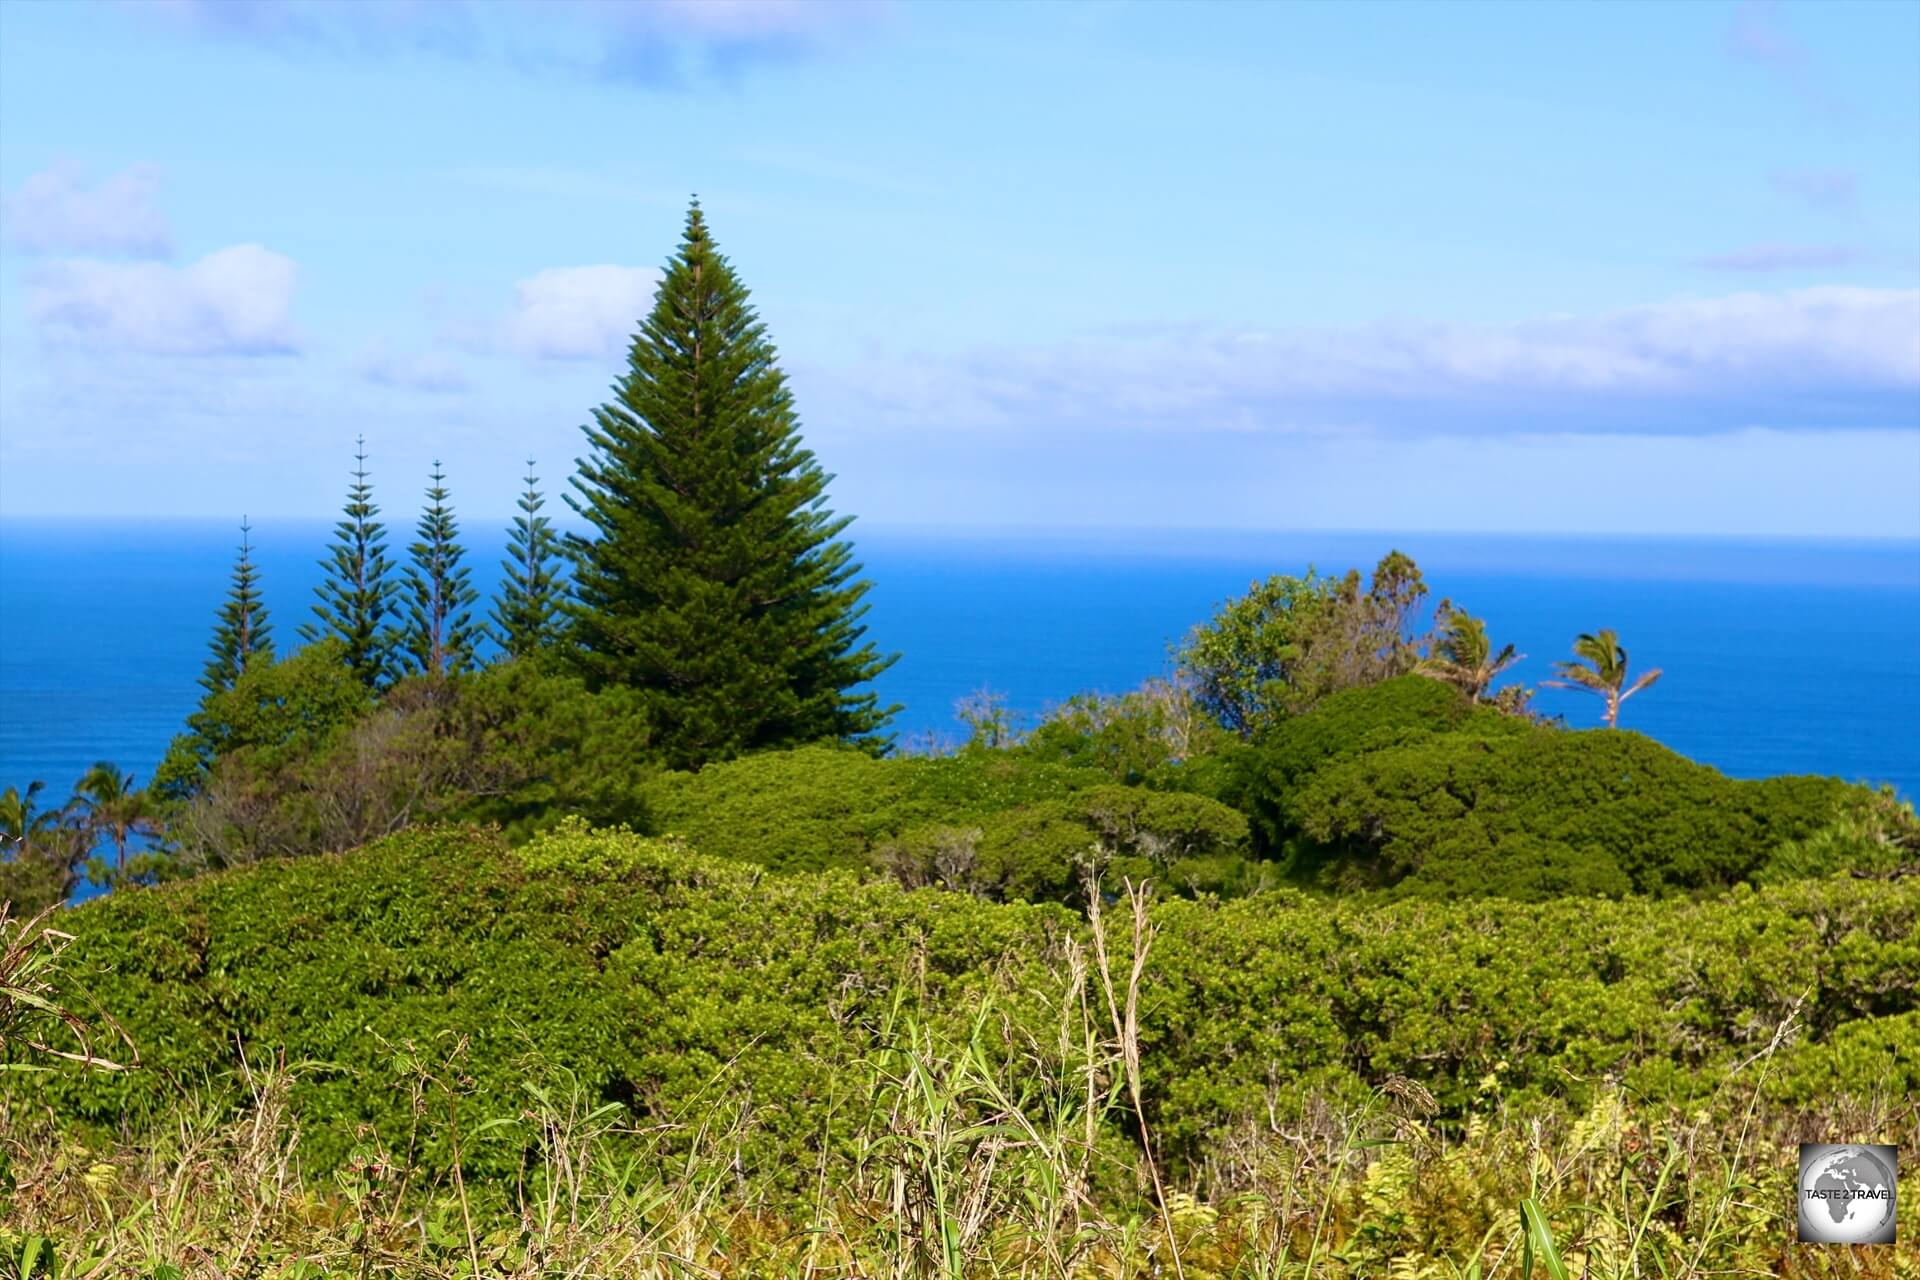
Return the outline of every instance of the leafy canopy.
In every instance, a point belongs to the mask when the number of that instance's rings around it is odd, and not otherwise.
[[[1179,662],[1194,682],[1195,699],[1227,729],[1248,738],[1336,692],[1377,682],[1412,670],[1420,657],[1411,626],[1428,589],[1412,559],[1396,550],[1381,558],[1365,591],[1357,569],[1338,579],[1320,577],[1310,568],[1306,576],[1277,575],[1251,585],[1246,595],[1225,602],[1208,622],[1193,629],[1181,650]]]

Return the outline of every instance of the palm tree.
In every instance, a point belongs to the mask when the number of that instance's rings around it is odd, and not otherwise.
[[[107,834],[113,839],[116,852],[115,873],[124,872],[129,839],[134,835],[151,835],[158,831],[147,794],[134,786],[132,773],[123,774],[112,761],[98,761],[86,772],[75,786],[75,803],[84,816],[85,824],[96,834]]]
[[[1508,643],[1496,655],[1492,652],[1484,621],[1444,604],[1439,609],[1438,635],[1433,645],[1433,653],[1415,668],[1418,672],[1454,685],[1478,704],[1495,679],[1523,657]]]
[[[9,852],[18,857],[25,855],[41,839],[57,830],[62,818],[60,810],[38,811],[36,801],[45,784],[38,780],[29,783],[24,795],[15,787],[8,787],[0,796],[0,852]]]
[[[1649,671],[1628,685],[1628,656],[1612,629],[1604,629],[1595,634],[1580,634],[1573,647],[1578,661],[1559,661],[1554,666],[1562,679],[1542,682],[1549,687],[1580,690],[1603,697],[1606,703],[1605,718],[1608,728],[1617,728],[1620,709],[1626,699],[1656,682],[1662,674],[1660,668]]]

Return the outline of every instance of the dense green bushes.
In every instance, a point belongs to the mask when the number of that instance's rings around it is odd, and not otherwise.
[[[127,1024],[147,1065],[125,1078],[27,1077],[7,1082],[76,1119],[115,1126],[246,1056],[307,1062],[299,1105],[312,1124],[301,1148],[317,1166],[341,1158],[361,1122],[404,1133],[406,1094],[393,1088],[393,1054],[408,1043],[431,1055],[462,1034],[481,1107],[513,1112],[530,1058],[560,1064],[649,1124],[750,1105],[760,1120],[747,1162],[815,1167],[820,1117],[838,1095],[837,1071],[872,1046],[899,1000],[937,1026],[989,989],[1008,1030],[991,1041],[1016,1055],[1020,1029],[1050,1037],[1079,917],[1057,906],[1001,905],[837,873],[786,876],[690,854],[662,841],[573,828],[510,852],[491,834],[448,830],[405,834],[354,854],[269,864],[92,903],[74,914],[76,974]],[[1350,1099],[1396,1075],[1421,1082],[1456,1120],[1496,1086],[1509,1102],[1582,1102],[1603,1081],[1679,1101],[1705,1096],[1791,1024],[1769,1086],[1789,1096],[1869,1095],[1888,1086],[1895,1058],[1919,1061],[1920,883],[1832,879],[1701,901],[1329,903],[1292,891],[1160,905],[1140,1016],[1149,1114],[1178,1161],[1197,1164],[1234,1124],[1325,1098]],[[504,1176],[520,1153],[480,1144],[471,1169]]]
[[[1183,703],[1164,689],[1123,699],[1082,699],[1018,745],[939,758],[879,759],[857,751],[810,747],[656,777],[639,798],[655,833],[683,836],[697,851],[782,871],[876,867],[912,886],[935,884],[1002,900],[1073,901],[1087,866],[1104,865],[1110,879],[1152,877],[1168,892],[1236,895],[1275,883],[1448,898],[1495,895],[1518,899],[1688,892],[1851,869],[1886,869],[1913,860],[1920,829],[1900,804],[1828,778],[1729,779],[1628,731],[1560,731],[1476,705],[1440,681],[1412,675],[1332,695],[1310,712],[1280,720],[1247,746],[1192,731]]]
[[[696,773],[667,772],[648,785],[645,795],[655,831],[685,837],[699,852],[785,871],[866,866],[882,843],[916,827],[935,823],[966,824],[1000,811],[1070,793],[1101,782],[1099,775],[981,751],[947,758],[882,759],[850,748],[812,747],[784,752],[764,753],[708,767]]]
[[[1180,888],[1236,891],[1249,882],[1246,821],[1239,812],[1201,795],[1110,784],[1103,774],[1015,751],[970,750],[947,758],[880,759],[849,749],[808,748],[751,756],[691,773],[664,774],[648,785],[643,797],[655,832],[684,838],[696,851],[783,871],[872,867],[911,887],[933,884],[1000,900],[1074,901],[1087,869],[1104,868],[1110,878],[1152,876]]]
[[[1788,777],[1739,782],[1685,759],[1641,735],[1620,731],[1562,732],[1475,707],[1438,682],[1409,677],[1334,696],[1314,711],[1284,723],[1243,754],[1237,800],[1252,817],[1258,847],[1300,881],[1347,889],[1391,887],[1402,893],[1447,897],[1493,894],[1527,900],[1572,895],[1659,894],[1727,886],[1771,869],[1775,880],[1787,877],[1776,850],[1819,833],[1866,793],[1833,779]],[[1823,874],[1851,864],[1803,857]],[[1888,823],[1912,821],[1889,811]]]
[[[1056,908],[991,908],[960,895],[914,894],[841,875],[802,879],[694,857],[640,837],[560,835],[533,841],[522,859],[482,832],[410,832],[354,854],[282,861],[107,900],[76,913],[83,977],[99,1004],[120,1014],[139,1044],[146,1070],[118,1081],[67,1075],[37,1083],[63,1115],[110,1124],[234,1062],[236,1050],[316,1064],[301,1086],[306,1110],[325,1124],[302,1143],[311,1158],[330,1163],[344,1154],[356,1123],[404,1121],[405,1098],[391,1088],[393,1053],[409,1043],[432,1055],[454,1034],[472,1037],[469,1069],[482,1096],[511,1112],[529,1056],[564,1066],[592,1090],[657,1123],[677,1118],[730,1061],[773,1130],[798,1147],[848,1042],[872,1026],[899,986],[939,999],[950,983],[981,984],[1007,955],[1039,958],[1071,919]]]
[[[1021,743],[938,758],[889,759],[824,747],[764,754],[651,780],[634,801],[654,833],[681,836],[700,852],[783,871],[873,867],[913,886],[935,884],[1002,900],[1072,901],[1088,865],[1106,866],[1110,878],[1151,876],[1168,892],[1236,895],[1276,883],[1436,897],[1502,896],[1517,899],[1674,893],[1908,864],[1920,849],[1920,826],[1898,802],[1824,777],[1734,781],[1628,731],[1562,731],[1476,705],[1442,682],[1411,675],[1331,695],[1308,713],[1279,720],[1250,744],[1226,743],[1191,719],[1191,707],[1168,686],[1117,699],[1079,699]]]
[[[996,899],[1072,901],[1089,864],[1129,877],[1154,876],[1166,891],[1240,894],[1270,883],[1441,896],[1552,897],[1682,892],[1912,862],[1920,827],[1899,805],[1826,778],[1734,782],[1629,732],[1561,732],[1483,707],[1440,682],[1411,675],[1333,694],[1309,712],[1277,720],[1248,745],[1228,740],[1172,681],[1114,699],[1079,698],[1020,744],[905,760],[827,745],[753,755],[691,772],[658,773],[639,696],[618,686],[592,693],[580,680],[523,659],[441,681],[402,682],[377,705],[323,644],[281,663],[252,663],[233,689],[213,693],[161,770],[175,851],[188,867],[234,865],[273,855],[349,848],[417,822],[452,819],[498,822],[515,841],[570,814],[684,839],[698,851],[783,872],[876,867],[910,885],[939,884]]]

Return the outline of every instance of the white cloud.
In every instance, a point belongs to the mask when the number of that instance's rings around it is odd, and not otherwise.
[[[155,166],[135,166],[91,186],[82,172],[71,163],[62,163],[27,178],[19,188],[0,201],[0,222],[7,244],[29,253],[94,253],[149,258],[167,257],[172,250],[169,229],[154,200],[163,179]]]
[[[1743,293],[1717,298],[1684,300],[1621,312],[1585,326],[1592,343],[1625,346],[1642,354],[1661,371],[1653,389],[1663,386],[1711,390],[1728,374],[1752,378],[1755,386],[1823,386],[1920,390],[1920,291],[1831,286],[1772,293]]]
[[[603,359],[621,353],[651,305],[661,275],[656,269],[605,264],[545,269],[515,284],[515,307],[498,327],[496,345],[525,358],[543,360]]]
[[[1554,316],[1498,329],[1387,323],[1359,329],[1164,333],[1087,339],[1049,348],[976,351],[955,357],[877,356],[854,368],[796,370],[808,416],[884,426],[931,423],[955,427],[1250,431],[1327,434],[1331,428],[1425,434],[1449,431],[1601,431],[1721,432],[1754,425],[1817,427],[1920,425],[1920,291],[1827,287],[1674,301],[1590,316]]]
[[[378,386],[431,393],[458,393],[470,388],[471,380],[458,364],[444,356],[432,353],[396,351],[383,341],[375,341],[365,350],[359,361],[359,370],[367,381]]]
[[[49,263],[27,275],[27,314],[44,340],[50,343],[167,355],[262,355],[291,353],[298,345],[289,314],[298,268],[290,258],[247,243],[219,250],[181,268],[156,263],[124,264],[81,259]]]

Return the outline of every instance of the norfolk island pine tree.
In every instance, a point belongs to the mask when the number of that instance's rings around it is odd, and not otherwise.
[[[521,514],[515,517],[509,531],[508,556],[501,562],[502,580],[492,613],[492,634],[503,652],[511,658],[524,658],[551,648],[562,636],[565,588],[560,578],[559,538],[548,518],[540,514],[545,500],[538,488],[534,459],[529,458],[525,489],[518,503]]]
[[[258,570],[251,560],[250,525],[244,516],[241,527],[242,536],[227,598],[221,607],[213,636],[209,643],[210,656],[199,682],[211,694],[231,688],[253,656],[259,654],[270,660],[272,656],[271,625],[259,588]]]
[[[469,570],[460,563],[465,553],[458,540],[458,524],[448,498],[440,463],[436,459],[414,543],[409,548],[411,562],[405,573],[408,621],[400,647],[411,670],[435,678],[472,669],[480,634],[471,621],[471,607],[478,595],[470,585]]]
[[[356,466],[341,520],[336,523],[333,549],[320,563],[325,575],[315,590],[318,598],[313,610],[319,621],[302,626],[300,634],[308,643],[333,635],[343,642],[347,663],[369,687],[378,687],[393,675],[396,609],[394,599],[400,585],[389,576],[393,566],[385,554],[384,527],[377,519],[379,508],[373,503],[363,437],[356,440]]]
[[[628,369],[586,430],[591,453],[580,460],[568,504],[591,524],[595,537],[568,536],[574,595],[568,607],[575,660],[590,683],[644,690],[666,764],[689,767],[759,749],[834,738],[884,751],[883,729],[895,710],[861,688],[894,662],[863,641],[864,592],[849,543],[837,540],[852,518],[836,518],[825,506],[829,477],[801,444],[793,401],[765,330],[728,261],[716,250],[696,199],[649,313],[630,345]]]

